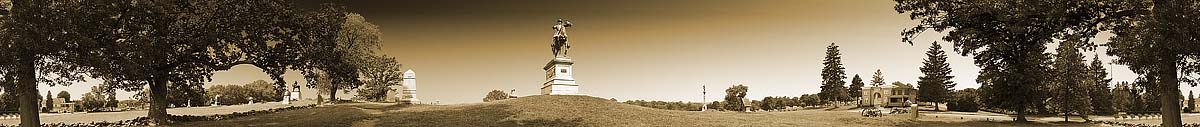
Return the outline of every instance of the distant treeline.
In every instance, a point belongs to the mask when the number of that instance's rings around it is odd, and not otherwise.
[[[775,110],[786,109],[790,107],[818,106],[823,104],[816,95],[806,94],[799,97],[774,96],[770,97],[765,97],[761,100],[752,100],[750,110]],[[628,104],[652,108],[669,110],[692,111],[700,111],[705,103],[676,101],[675,102],[661,101],[631,100],[629,100],[622,103]],[[721,101],[712,101],[714,102],[707,103],[709,110],[716,110],[720,111],[733,110],[742,110],[740,109],[724,109],[729,102]]]
[[[693,102],[687,102],[679,101],[675,102],[657,101],[633,100],[629,100],[622,103],[628,104],[635,105],[652,108],[669,110],[692,111],[699,111],[703,108],[703,103]]]

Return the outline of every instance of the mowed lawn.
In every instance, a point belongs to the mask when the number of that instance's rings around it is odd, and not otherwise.
[[[600,98],[585,96],[557,95],[552,96],[540,95],[482,103],[432,106],[428,105],[420,105],[408,107],[380,104],[346,104],[289,111],[217,121],[205,121],[174,124],[174,126],[279,126],[283,127],[296,126],[380,126],[384,127],[397,126],[473,126],[598,126],[602,127],[615,126],[749,126],[825,127],[833,126],[844,127],[915,126],[931,127],[948,126],[1101,126],[1103,125],[1072,123],[1028,123],[994,122],[962,120],[946,118],[923,118],[915,121],[899,115],[871,118],[861,117],[858,113],[841,110],[828,111],[824,110],[808,110],[784,112],[697,112],[662,110],[624,104]]]

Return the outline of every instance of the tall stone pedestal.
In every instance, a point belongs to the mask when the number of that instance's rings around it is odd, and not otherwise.
[[[546,77],[547,81],[543,85],[541,89],[541,95],[579,95],[579,85],[575,83],[575,79],[572,76],[573,71],[572,68],[574,61],[568,57],[563,56],[559,56],[549,61],[543,69],[546,71]]]
[[[406,103],[411,104],[420,103],[419,99],[417,99],[417,90],[415,72],[411,69],[409,69],[404,72],[402,76],[402,85],[400,91],[401,103]]]

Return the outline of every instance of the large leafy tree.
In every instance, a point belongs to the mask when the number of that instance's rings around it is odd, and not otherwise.
[[[382,56],[371,56],[363,61],[366,64],[360,69],[366,88],[362,89],[358,89],[358,94],[355,95],[366,100],[377,101],[382,101],[386,98],[389,91],[397,91],[388,86],[399,86],[401,82],[403,72],[401,68],[402,65],[397,62],[395,58],[386,55]]]
[[[824,101],[847,101],[849,98],[849,94],[847,94],[845,87],[845,69],[842,65],[840,51],[835,43],[831,43],[827,48],[825,58],[823,62],[824,67],[821,72],[822,82],[821,90],[818,94]]]
[[[483,99],[483,102],[489,102],[499,100],[508,99],[509,95],[509,94],[504,92],[500,90],[493,90],[489,92],[488,92]]]
[[[21,126],[39,126],[40,122],[38,115],[38,102],[40,98],[37,89],[38,84],[49,84],[50,86],[67,85],[74,81],[81,81],[84,75],[78,72],[83,72],[82,67],[77,64],[81,49],[86,49],[91,42],[81,41],[78,34],[73,34],[80,20],[69,12],[77,12],[81,10],[81,2],[85,1],[49,0],[18,0],[14,1],[2,0],[0,4],[0,26],[0,86],[7,94],[20,105],[19,109]]]
[[[63,98],[65,100],[69,102],[71,99],[71,94],[69,92],[65,91],[59,91],[61,92],[57,93],[57,97],[59,98]]]
[[[1117,35],[1110,39],[1108,54],[1118,56],[1116,63],[1127,65],[1136,73],[1140,74],[1145,81],[1153,86],[1155,91],[1159,93],[1158,99],[1163,113],[1163,126],[1178,126],[1182,124],[1180,112],[1179,93],[1179,84],[1185,83],[1195,87],[1197,83],[1194,75],[1200,74],[1200,41],[1200,24],[1195,24],[1200,21],[1200,8],[1197,2],[1189,0],[1149,0],[1127,2],[1133,10],[1149,10],[1146,14],[1124,18],[1121,22],[1115,23],[1112,32]]]
[[[1062,114],[1065,119],[1068,115],[1076,114],[1080,116],[1087,116],[1092,110],[1091,99],[1089,95],[1091,88],[1088,83],[1091,78],[1090,71],[1083,61],[1083,57],[1079,51],[1079,42],[1068,41],[1061,43],[1057,49],[1057,53],[1053,62],[1053,71],[1054,75],[1052,84],[1053,94],[1050,101],[1058,112]],[[1069,121],[1068,118],[1063,121]]]
[[[90,35],[83,38],[91,42],[97,42],[96,48],[88,50],[85,65],[90,67],[92,76],[104,79],[114,88],[129,91],[136,91],[148,86],[146,90],[150,105],[148,115],[155,124],[167,122],[168,115],[165,110],[169,102],[168,95],[178,95],[167,89],[182,88],[193,88],[185,91],[194,91],[211,77],[213,71],[226,70],[235,65],[249,64],[264,68],[277,83],[281,85],[282,63],[290,60],[276,59],[279,54],[298,54],[294,51],[285,50],[299,42],[297,15],[292,4],[285,1],[229,1],[188,1],[166,2],[124,1],[89,1],[88,5],[96,7],[85,7],[84,11],[80,11],[81,19],[112,22],[89,22],[81,27],[80,35]]]
[[[923,102],[933,102],[935,109],[933,110],[941,110],[937,103],[944,103],[951,98],[950,94],[953,90],[953,88],[956,84],[951,80],[954,76],[950,76],[951,70],[947,61],[946,62],[947,57],[940,44],[934,42],[926,53],[927,57],[923,63],[923,66],[919,68],[923,74],[919,79],[918,84],[918,95],[917,100]]]
[[[1017,121],[1026,121],[1025,116],[1031,106],[1041,101],[1039,96],[1037,90],[1042,89],[1049,80],[1047,63],[1049,56],[1045,51],[1045,45],[1057,40],[1080,41],[1086,48],[1091,46],[1090,38],[1102,30],[1101,24],[1112,22],[1121,17],[1134,15],[1136,11],[1125,10],[1122,2],[1110,1],[1046,0],[1011,1],[972,1],[948,0],[896,0],[895,10],[909,15],[910,19],[920,21],[917,25],[902,32],[902,40],[909,43],[919,34],[929,30],[948,33],[940,39],[953,43],[956,51],[965,56],[974,56],[975,64],[981,68],[981,73],[977,80],[981,85],[981,100],[987,106],[1017,112]]]
[[[322,88],[329,93],[330,100],[336,100],[336,91],[343,90],[355,89],[363,85],[360,76],[360,69],[366,66],[364,62],[375,50],[379,49],[380,33],[375,25],[368,22],[359,14],[346,12],[343,6],[326,5],[320,9],[309,14],[304,22],[310,22],[315,26],[305,27],[312,30],[306,38],[312,39],[311,44],[303,45],[309,48],[302,48],[302,54],[298,59],[305,64],[293,68],[302,71],[309,83],[309,88]],[[329,81],[328,87],[319,87],[317,84],[321,76],[325,76]]]
[[[729,111],[741,111],[745,109],[744,104],[745,103],[751,103],[749,102],[742,102],[745,97],[748,91],[748,87],[740,84],[738,85],[732,86],[729,88],[725,89],[726,94],[724,98],[724,109],[728,110]]]

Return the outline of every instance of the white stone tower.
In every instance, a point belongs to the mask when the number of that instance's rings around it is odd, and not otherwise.
[[[400,92],[401,100],[402,102],[413,103],[419,103],[419,100],[416,95],[417,93],[416,88],[416,78],[415,73],[413,70],[409,69],[404,72],[402,76],[402,92]]]
[[[709,105],[709,102],[707,102],[706,90],[706,86],[704,85],[702,85],[702,103],[701,101],[702,106],[702,110],[701,110],[702,112],[707,110],[707,105]]]

